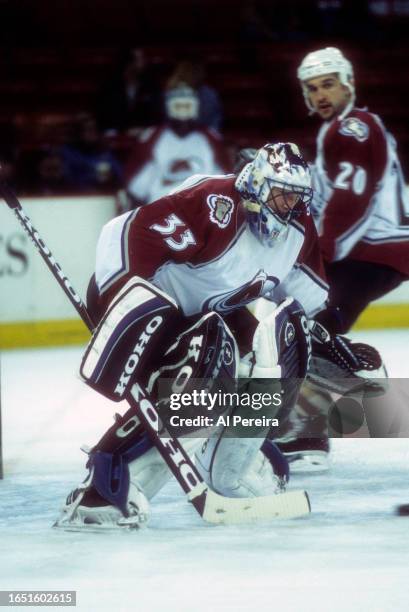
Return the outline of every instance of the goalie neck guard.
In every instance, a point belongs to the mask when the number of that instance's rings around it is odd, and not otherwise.
[[[286,233],[289,221],[301,214],[303,210],[308,208],[312,198],[311,179],[308,165],[302,157],[297,146],[291,143],[279,143],[275,144],[267,144],[257,151],[255,158],[250,163],[246,164],[237,177],[235,187],[241,195],[246,210],[248,223],[252,232],[261,242],[269,247],[273,246],[278,237],[283,237]]]

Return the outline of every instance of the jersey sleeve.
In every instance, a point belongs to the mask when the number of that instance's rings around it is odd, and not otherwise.
[[[332,261],[344,258],[351,250],[364,234],[370,221],[373,198],[378,184],[384,173],[387,162],[387,143],[382,127],[368,114],[361,117],[349,117],[334,123],[324,139],[323,148],[323,161],[328,180],[332,189],[332,194],[327,202],[319,225],[320,245],[325,260]]]
[[[104,226],[97,244],[95,278],[100,298],[107,305],[119,289],[133,276],[138,276],[155,284],[161,276],[166,275],[166,266],[185,264],[192,269],[192,278],[195,267],[214,260],[223,254],[237,234],[237,228],[242,226],[244,212],[239,205],[240,199],[234,188],[234,176],[225,176],[219,177],[198,175],[189,179],[175,192],[159,199],[155,203],[143,206],[113,219]],[[172,275],[172,289],[176,297],[179,290],[174,275]],[[186,292],[194,286],[187,281]]]
[[[194,230],[192,221],[177,204],[178,195],[163,197],[153,206],[144,206],[113,219],[103,229],[97,245],[96,262],[96,281],[101,298],[108,303],[119,289],[133,276],[138,276],[150,281],[160,268],[170,262],[183,263],[193,259],[202,242],[198,226]]]

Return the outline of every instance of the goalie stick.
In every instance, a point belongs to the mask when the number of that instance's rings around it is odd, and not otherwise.
[[[307,515],[310,511],[309,497],[305,491],[295,491],[268,496],[249,498],[228,498],[214,492],[205,482],[178,440],[172,437],[162,426],[158,412],[146,391],[136,383],[132,386],[126,399],[146,429],[157,449],[187,496],[188,500],[205,521],[216,524],[233,524],[278,518],[291,518]],[[12,210],[39,252],[51,272],[91,333],[95,326],[81,297],[76,293],[69,280],[23,209],[19,201],[11,189],[5,183],[0,183],[0,194],[8,206]]]

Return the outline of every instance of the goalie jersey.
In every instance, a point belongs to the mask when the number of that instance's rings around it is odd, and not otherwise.
[[[313,211],[317,224],[322,252],[325,260],[336,261],[346,257],[390,266],[409,277],[409,198],[396,149],[396,143],[392,135],[388,133],[379,117],[365,110],[353,109],[344,119],[337,118],[323,124],[317,138],[317,158],[313,173],[314,200]]]
[[[250,231],[240,197],[234,186],[236,176],[205,176],[197,175],[187,180],[178,190],[148,206],[140,207],[111,220],[103,229],[98,242],[95,275],[101,301],[107,305],[118,290],[129,278],[135,275],[148,280],[174,298],[186,316],[211,311],[226,314],[262,296],[273,301],[280,301],[289,294],[299,301],[310,316],[321,309],[327,297],[327,290],[314,222],[308,211],[289,223],[288,230],[271,249],[262,244]]]

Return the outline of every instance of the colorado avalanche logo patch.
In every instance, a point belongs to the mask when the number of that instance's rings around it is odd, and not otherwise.
[[[291,345],[295,338],[295,330],[294,326],[291,322],[287,322],[284,333],[284,338],[286,346],[288,347]]]
[[[351,136],[360,142],[363,142],[367,140],[369,135],[369,127],[363,122],[359,119],[354,117],[350,117],[343,120],[339,129],[339,133],[346,136]]]
[[[211,222],[215,223],[221,228],[227,227],[231,219],[232,214],[234,209],[234,203],[232,199],[226,196],[218,194],[210,194],[207,198],[207,204],[210,210],[210,218]]]

